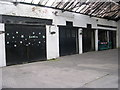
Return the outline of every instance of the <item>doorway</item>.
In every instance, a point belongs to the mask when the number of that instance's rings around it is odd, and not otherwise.
[[[73,27],[69,26],[60,26],[59,29],[59,44],[60,56],[72,55],[73,54],[78,54],[78,49],[79,51],[78,44],[78,28]]]

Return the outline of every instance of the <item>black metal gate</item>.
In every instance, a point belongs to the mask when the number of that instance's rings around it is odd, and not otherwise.
[[[116,48],[116,31],[109,31],[109,42],[113,43],[112,44],[112,49]]]
[[[17,64],[22,63],[36,61],[42,60],[46,60],[46,33],[45,26],[39,25],[20,25],[16,24],[18,25],[12,24],[6,24],[5,28],[6,30],[6,37],[5,35],[6,41],[6,53],[7,65]]]
[[[69,26],[64,27],[66,26],[60,26],[59,29],[59,44],[60,56],[70,55],[73,54],[78,54],[78,49],[79,51],[78,46],[78,28],[72,27],[67,27]]]
[[[86,28],[84,28],[82,34],[83,41],[82,39],[83,43],[83,52],[85,52],[94,51],[95,49],[95,30],[90,29]]]

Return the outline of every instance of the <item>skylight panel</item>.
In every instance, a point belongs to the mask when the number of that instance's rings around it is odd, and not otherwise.
[[[52,4],[56,1],[54,0],[49,0],[46,5],[47,6],[52,6]]]

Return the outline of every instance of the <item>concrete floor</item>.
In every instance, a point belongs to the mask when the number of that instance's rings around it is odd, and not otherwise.
[[[2,70],[3,79],[2,86],[4,88],[118,88],[118,50],[116,49],[112,49],[114,50],[110,50],[95,52],[90,52],[79,55],[74,55],[61,57],[56,60],[51,61],[47,61],[31,63],[22,65],[18,65],[6,67],[5,66]]]

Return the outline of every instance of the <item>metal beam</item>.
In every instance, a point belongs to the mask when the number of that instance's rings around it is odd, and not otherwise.
[[[106,14],[118,11],[119,13],[120,9],[116,10],[115,10],[103,13],[97,14],[98,15]]]

